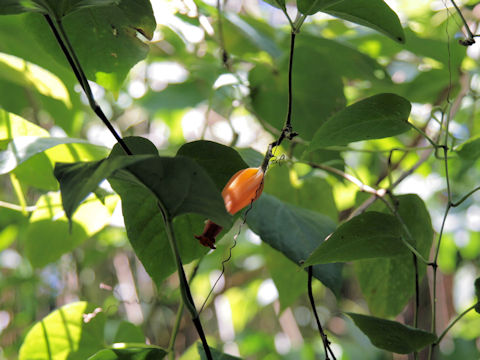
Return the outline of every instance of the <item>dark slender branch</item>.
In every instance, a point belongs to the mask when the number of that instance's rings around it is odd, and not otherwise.
[[[225,45],[223,28],[222,11],[221,4],[221,0],[217,0],[217,5],[216,3],[217,11],[218,23],[217,23],[219,42],[222,53],[222,62],[225,68],[229,70],[230,70],[229,55],[226,49]]]
[[[457,5],[454,0],[451,0],[451,2],[455,8],[463,23],[467,32],[467,39],[463,40],[459,40],[459,44],[466,46],[470,46],[474,44],[475,42],[474,37],[476,37],[480,36],[480,35],[475,35],[470,29],[468,24],[461,11]]]
[[[418,326],[419,303],[419,277],[418,264],[418,260],[415,254],[414,255],[412,252],[415,275],[415,293],[414,314],[413,325],[416,329]],[[418,359],[418,353],[416,350],[413,354],[414,360]]]
[[[330,347],[330,342],[327,337],[323,329],[316,309],[315,302],[313,295],[312,287],[313,271],[313,266],[308,266],[308,295],[309,299],[315,318],[319,331],[323,343],[325,354],[325,359],[330,360],[329,353],[332,355],[332,360],[336,360],[336,359]]]
[[[180,283],[180,291],[183,302],[190,313],[198,334],[202,342],[203,347],[208,360],[213,360],[212,355],[197,311],[195,305],[191,292],[189,284],[184,271],[183,266],[173,228],[172,222],[162,204],[158,201],[158,206],[163,218],[167,236],[172,252],[177,269]]]
[[[90,87],[88,81],[75,53],[73,48],[70,43],[61,23],[61,21],[57,21],[57,27],[53,22],[51,17],[46,13],[45,18],[65,56],[88,99],[91,108],[107,127],[117,141],[122,147],[127,155],[131,155],[133,154],[120,136],[113,127],[112,125],[96,102],[94,98]]]
[[[287,112],[286,117],[285,124],[277,140],[269,145],[262,164],[262,168],[265,173],[267,169],[270,159],[274,156],[272,151],[274,147],[280,146],[284,139],[292,140],[299,133],[294,132],[291,123],[292,112],[293,94],[292,76],[293,72],[293,59],[296,33],[294,29],[292,29],[290,40],[289,64],[288,73],[288,89]]]

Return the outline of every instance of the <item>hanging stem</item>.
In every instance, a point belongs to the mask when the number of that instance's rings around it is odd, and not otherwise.
[[[287,112],[286,117],[285,124],[282,130],[278,139],[274,142],[270,144],[265,155],[262,165],[262,169],[264,173],[266,172],[270,159],[274,156],[272,151],[274,147],[278,146],[282,143],[285,138],[291,140],[299,134],[293,131],[291,123],[292,112],[293,94],[292,78],[293,70],[293,59],[295,43],[296,31],[292,28],[290,40],[289,66],[288,69],[288,89]]]
[[[90,106],[95,113],[103,122],[124,150],[127,155],[132,155],[132,153],[121,137],[116,131],[109,120],[107,118],[100,107],[96,102],[85,74],[82,68],[73,48],[63,27],[61,20],[56,20],[55,24],[49,14],[45,14],[45,18],[63,52],[75,75],[86,95]]]
[[[434,344],[435,345],[439,344],[442,340],[443,338],[454,325],[464,316],[469,312],[474,309],[477,305],[478,304],[475,304],[470,307],[457,316],[442,333]]]
[[[172,223],[161,203],[157,203],[163,216],[167,236],[174,258],[180,282],[180,290],[183,302],[190,313],[194,324],[202,343],[206,355],[208,360],[212,360],[213,359],[207,342],[203,328],[191,294],[190,288],[184,270],[175,236],[173,229]]]
[[[332,351],[330,347],[330,342],[321,325],[321,323],[316,309],[315,302],[313,295],[312,287],[313,271],[313,267],[308,265],[308,282],[307,286],[308,288],[308,295],[309,299],[315,318],[319,331],[323,343],[325,354],[325,359],[328,360],[330,359],[329,354],[332,356],[332,360],[336,360],[335,356]]]

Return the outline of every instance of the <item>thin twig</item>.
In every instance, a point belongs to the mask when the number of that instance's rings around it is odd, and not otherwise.
[[[100,107],[96,102],[94,98],[90,87],[88,81],[75,53],[75,52],[69,41],[65,31],[64,30],[61,21],[57,20],[55,25],[51,17],[46,13],[45,18],[74,73],[88,99],[90,106],[95,113],[102,121],[128,155],[132,155],[132,153],[121,137],[116,131],[109,120],[107,118]]]
[[[285,124],[282,130],[278,139],[274,142],[270,144],[265,155],[263,162],[261,166],[265,174],[268,167],[269,162],[272,157],[274,157],[272,150],[277,147],[282,143],[285,138],[291,140],[298,135],[296,132],[293,132],[291,121],[292,114],[293,94],[292,78],[293,70],[293,59],[295,43],[296,32],[292,29],[290,40],[289,64],[288,71],[288,90],[287,111]]]
[[[308,265],[308,284],[307,282],[309,300],[311,305],[318,328],[323,343],[325,354],[325,359],[330,360],[329,353],[332,355],[332,360],[336,360],[336,359],[330,347],[330,342],[322,327],[316,308],[315,301],[313,295],[312,285],[313,273],[313,267]]]

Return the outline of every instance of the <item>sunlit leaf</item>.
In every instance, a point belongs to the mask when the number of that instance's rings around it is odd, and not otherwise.
[[[105,317],[99,308],[100,312],[86,302],[76,302],[64,306],[56,310],[34,325],[27,334],[19,352],[19,360],[69,359],[70,360],[84,360],[88,358],[96,352],[104,347],[103,336]]]
[[[85,140],[65,137],[64,138],[42,137],[28,136],[20,137],[18,136],[10,142],[5,150],[0,152],[0,174],[4,174],[9,172],[16,168],[19,165],[37,154],[44,152],[44,151],[61,144],[82,144],[90,146],[93,148],[102,148],[97,146],[89,144],[89,142]]]
[[[48,131],[17,115],[7,112],[0,108],[0,144],[6,144],[8,141],[21,136],[27,136],[48,137],[49,135]]]
[[[346,313],[352,318],[355,323],[369,338],[373,345],[381,349],[401,354],[406,354],[420,350],[426,346],[431,344],[437,339],[434,334],[402,324],[398,322],[383,319],[354,313]]]
[[[123,0],[117,5],[99,6],[93,11],[87,7],[68,15],[68,20],[62,23],[88,79],[95,81],[111,91],[117,93],[131,67],[146,57],[149,47],[136,34],[140,34],[151,40],[155,26],[155,22],[151,5],[148,0]],[[67,66],[65,57],[55,39],[44,18],[32,13],[28,18],[27,28],[37,37],[37,41],[52,55],[59,64],[63,64]],[[69,3],[63,1],[58,3],[54,1],[53,8],[56,16],[62,16],[72,8]]]
[[[34,89],[43,95],[48,96],[63,102],[67,107],[71,107],[70,96],[62,81],[57,76],[46,70],[34,64],[12,55],[0,53],[0,78],[8,80],[19,85]]]
[[[61,255],[70,251],[109,224],[111,216],[116,205],[118,198],[114,196],[107,197],[105,205],[93,197],[86,200],[78,209],[76,213],[73,217],[70,226],[63,209],[61,199],[59,193],[49,193],[40,197],[36,204],[36,210],[32,213],[25,237],[25,254],[34,267],[42,267],[59,259]]]
[[[405,35],[399,19],[396,13],[382,0],[370,0],[366,2],[362,0],[343,0],[345,1],[335,2],[334,4],[323,9],[321,11],[342,19],[366,26],[378,31],[388,36],[399,43],[405,43]]]
[[[408,118],[411,108],[411,104],[405,99],[397,95],[385,93],[373,96],[351,105],[334,115],[320,127],[313,137],[309,149],[311,151],[324,147],[336,145],[345,145],[357,141],[383,138],[393,136],[407,131],[412,128],[408,122]]]
[[[331,63],[325,56],[310,46],[303,45],[296,47],[293,68],[293,86],[295,90],[293,94],[292,124],[294,129],[302,138],[310,140],[317,129],[334,113],[343,108],[345,101],[341,76],[332,67]],[[257,116],[279,130],[283,128],[285,122],[287,107],[287,59],[283,60],[278,69],[261,64],[257,65],[249,72],[249,76],[251,104]]]

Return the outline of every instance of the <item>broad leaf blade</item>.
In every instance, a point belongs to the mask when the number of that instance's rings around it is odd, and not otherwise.
[[[84,315],[94,313],[95,307],[85,302],[76,302],[64,306],[50,314],[32,327],[26,336],[19,353],[19,360],[65,359],[74,360],[84,360],[104,347],[103,335],[105,318],[101,312],[92,317],[88,322],[84,321]]]
[[[264,0],[264,1],[273,6],[280,9],[286,9],[285,0]]]
[[[88,358],[88,360],[141,360],[156,359],[161,360],[167,355],[167,351],[159,346],[143,344],[144,343],[114,343],[109,349],[105,349],[98,352],[94,355]]]
[[[373,259],[359,261],[355,263],[355,270],[364,296],[372,315],[384,317],[398,315],[404,308],[415,292],[415,273],[412,253],[391,257],[381,257]],[[397,211],[407,226],[414,241],[413,246],[427,259],[433,239],[433,229],[429,213],[422,199],[414,194],[396,196]],[[417,260],[420,281],[425,273],[426,267],[421,261]],[[390,211],[385,208],[385,212]]]
[[[10,142],[5,150],[0,152],[0,174],[4,174],[13,170],[18,166],[32,157],[49,149],[64,144],[82,144],[91,146],[93,148],[102,148],[89,143],[85,140],[65,137],[60,138],[28,136],[24,136],[22,137],[17,137]]]
[[[109,224],[114,209],[118,198],[114,196],[107,197],[104,205],[97,199],[93,197],[86,200],[78,209],[72,219],[67,219],[63,211],[60,195],[57,191],[56,193],[49,193],[40,197],[36,204],[36,208],[30,217],[28,226],[25,236],[25,255],[34,267],[43,267],[52,262],[56,261],[64,254],[74,249],[89,238]]]
[[[381,349],[401,354],[406,354],[420,350],[426,346],[431,344],[437,339],[434,334],[418,329],[407,326],[397,322],[369,316],[352,313],[346,313],[352,318],[355,323],[369,338],[373,345]]]
[[[378,31],[388,36],[399,43],[405,43],[405,35],[399,19],[396,13],[382,0],[369,0],[366,2],[363,0],[345,0],[334,4],[321,10],[321,11],[342,19],[366,26]]]
[[[411,108],[411,104],[404,98],[394,94],[385,93],[376,95],[363,100],[351,105],[334,115],[323,124],[314,135],[309,148],[310,151],[329,146],[346,145],[352,142],[364,140],[377,139],[393,136],[408,131],[411,127],[408,122],[408,118]]]
[[[117,93],[130,69],[138,62],[146,57],[150,47],[137,37],[137,32],[151,40],[156,25],[150,1],[146,0],[122,0],[118,5],[100,6],[93,11],[87,8],[77,11],[68,15],[68,21],[63,22],[67,34],[86,74],[87,78],[96,82],[113,92]],[[44,19],[34,14],[29,14],[26,26],[36,37],[38,42],[53,56],[58,63],[68,67],[65,58]],[[55,13],[57,17],[61,17],[71,9],[69,4],[61,4],[52,0]]]
[[[109,181],[113,188],[120,196],[122,200],[122,210],[128,238],[137,256],[154,282],[159,286],[165,278],[177,269],[174,260],[165,230],[163,217],[158,207],[158,200],[148,189],[137,183],[110,178]],[[209,250],[200,244],[194,237],[195,234],[201,234],[204,226],[204,218],[196,215],[181,215],[172,221],[182,260],[185,264],[205,254]]]
[[[226,227],[231,225],[232,217],[226,211],[223,199],[219,191],[204,169],[193,160],[185,157],[178,156],[174,158],[158,157],[149,158],[128,168],[128,177],[124,177],[125,173],[118,172],[113,177],[125,180],[133,176],[156,196],[168,216],[172,219],[180,214],[193,213],[200,214],[220,225]]]
[[[267,194],[263,194],[254,204],[247,217],[247,223],[251,229],[261,237],[264,242],[281,252],[296,264],[300,265],[301,261],[305,260],[309,255],[334,229],[335,225],[331,219],[316,212],[303,209],[293,205],[287,204]],[[313,275],[334,292],[338,295],[341,285],[341,264],[316,265],[313,269]]]
[[[62,195],[62,200],[66,215],[70,219],[73,215],[76,209],[86,196],[93,192],[98,186],[100,182],[109,177],[117,170],[124,168],[153,156],[154,155],[136,155],[134,156],[124,156],[112,157],[98,161],[90,162],[79,162],[70,164],[66,163],[57,163],[55,167],[54,174],[59,182]]]
[[[477,160],[480,156],[480,137],[476,136],[478,137],[473,137],[468,140],[462,144],[455,150],[460,158],[464,159],[465,160]]]
[[[222,189],[234,173],[235,173],[239,170],[249,167],[234,149],[224,145],[210,141],[200,140],[184,144],[178,151],[177,155],[188,157],[194,159],[198,164],[202,166],[212,179],[216,185],[218,189]]]
[[[369,258],[400,255],[407,253],[407,248],[402,242],[403,230],[401,224],[394,216],[378,212],[371,211],[357,216],[342,225],[331,235],[329,239],[321,244],[311,255],[303,266],[336,262],[343,262]]]
[[[300,44],[295,50],[295,56],[293,64],[293,100],[292,119],[302,119],[298,121],[293,120],[294,129],[303,138],[309,140],[322,123],[335,113],[344,107],[346,101],[343,91],[343,84],[341,76],[323,54],[307,44]],[[251,104],[255,112],[260,118],[281,131],[284,124],[287,107],[287,78],[288,66],[287,59],[283,59],[278,69],[261,64],[254,67],[249,74]]]
[[[225,354],[215,349],[210,347],[210,350],[212,355],[212,359],[215,360],[241,360],[240,358],[231,355]],[[208,359],[202,344],[198,343],[197,346],[198,354],[200,355],[200,359],[202,360],[206,360]]]
[[[314,14],[319,11],[344,0],[297,0],[297,7],[299,11],[303,14],[307,15],[311,15]]]

